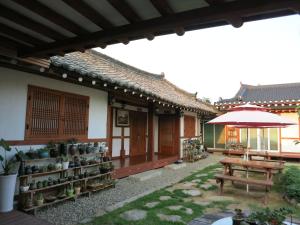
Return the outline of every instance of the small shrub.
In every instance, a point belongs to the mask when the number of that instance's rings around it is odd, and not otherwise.
[[[278,181],[278,184],[281,191],[290,199],[294,199],[300,202],[300,169],[294,166],[292,166],[288,168],[285,173],[281,175]]]

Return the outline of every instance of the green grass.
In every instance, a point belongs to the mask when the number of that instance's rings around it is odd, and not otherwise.
[[[205,208],[209,208],[213,207],[223,209],[231,202],[212,202],[209,206],[205,207],[195,204],[189,201],[183,201],[189,196],[183,193],[182,190],[177,189],[171,192],[172,191],[165,190],[169,187],[156,191],[153,193],[138,199],[122,207],[100,217],[97,217],[91,222],[87,224],[92,225],[178,225],[184,224],[180,222],[173,222],[161,221],[157,216],[159,213],[167,215],[177,215],[181,216],[182,220],[186,223],[197,217],[200,217],[204,212]],[[205,183],[209,179],[213,179],[215,173],[213,170],[217,168],[221,168],[221,165],[217,164],[218,165],[213,165],[197,171],[191,175],[180,181],[180,182],[184,182],[189,181],[196,179],[201,179],[198,185]],[[129,222],[121,218],[119,214],[132,209],[141,209],[147,211],[147,217],[143,220]],[[146,208],[144,204],[156,201],[161,202],[153,208]],[[175,205],[180,205],[185,207],[179,210],[175,211],[166,208],[169,206],[173,206]],[[171,196],[172,198],[168,200],[164,201],[159,201],[159,196]],[[189,208],[193,210],[193,214],[190,215],[185,212],[185,208]],[[197,178],[196,175],[198,174],[206,174],[208,175],[203,177]],[[214,185],[212,188],[213,189],[217,188]]]

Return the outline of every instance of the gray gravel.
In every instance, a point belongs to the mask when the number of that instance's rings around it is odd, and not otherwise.
[[[126,203],[134,200],[142,196],[178,182],[185,177],[189,175],[194,171],[215,163],[223,157],[215,154],[205,159],[192,163],[187,163],[186,167],[176,170],[167,169],[161,168],[162,175],[142,182],[126,178],[118,180],[115,188],[102,191],[91,195],[91,197],[81,197],[74,201],[68,201],[64,203],[45,208],[37,212],[37,217],[44,219],[54,224],[61,225],[72,225],[80,223],[84,221],[86,222],[93,217],[103,215],[106,211],[110,211],[121,206]]]

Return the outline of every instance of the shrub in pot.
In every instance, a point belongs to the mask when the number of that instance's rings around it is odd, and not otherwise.
[[[11,160],[7,160],[7,152],[11,152],[11,148],[7,142],[3,139],[1,139],[0,142],[0,147],[1,153],[3,150],[3,154],[4,155],[0,154],[0,160],[2,167],[3,171],[4,172],[0,174],[0,212],[8,212],[12,210],[13,208],[13,201],[15,189],[17,173],[15,172],[16,168],[16,163]]]
[[[68,157],[64,156],[62,156],[62,169],[65,170],[69,168],[69,161]]]
[[[67,144],[63,142],[59,144],[59,147],[60,155],[65,156],[67,155]]]
[[[67,150],[69,150],[69,154],[71,155],[75,155],[76,153],[77,148],[76,143],[77,143],[76,139],[72,138],[74,139],[71,139],[67,142],[71,145],[69,145],[69,149]]]
[[[231,224],[236,225],[240,225],[243,220],[244,222],[244,215],[241,209],[235,209],[235,214],[232,218],[233,223]]]
[[[44,198],[42,193],[38,193],[36,197],[36,205],[38,206],[42,206],[44,202]]]
[[[70,184],[69,184],[66,190],[66,193],[68,197],[70,197],[74,196],[74,190],[72,185]]]
[[[53,141],[50,141],[47,145],[47,147],[45,147],[49,150],[50,154],[50,157],[55,158],[59,156],[59,151],[56,145]]]

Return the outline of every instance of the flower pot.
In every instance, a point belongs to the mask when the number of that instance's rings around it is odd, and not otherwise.
[[[69,146],[69,154],[71,155],[75,155],[76,153],[76,145],[73,145],[73,144]]]
[[[63,170],[65,170],[69,168],[69,161],[67,162],[62,162],[62,166]]]
[[[36,205],[38,206],[42,206],[44,202],[44,199],[39,199],[41,200],[36,200]]]
[[[81,187],[75,187],[74,190],[75,190],[75,194],[78,195],[80,194]]]
[[[16,181],[17,174],[14,174],[10,175],[0,175],[0,212],[8,212],[12,210],[13,210],[13,201],[15,189]]]
[[[243,220],[242,218],[232,218],[233,223],[231,224],[234,225],[240,225]]]

